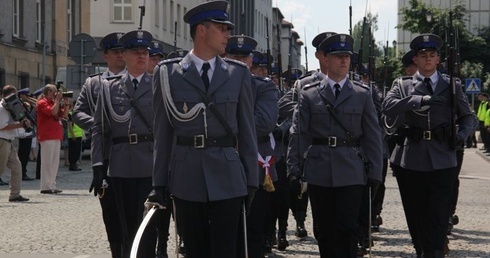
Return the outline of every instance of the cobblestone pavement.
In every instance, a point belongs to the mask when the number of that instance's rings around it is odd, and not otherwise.
[[[8,186],[0,186],[0,258],[106,258],[110,257],[98,201],[88,190],[92,174],[89,160],[82,160],[83,171],[71,172],[61,163],[57,181],[58,187],[64,191],[60,195],[42,195],[39,191],[39,180],[23,182],[22,195],[32,200],[26,203],[8,203]],[[448,257],[490,257],[490,158],[483,155],[476,148],[466,149],[464,162],[460,177],[460,194],[457,212],[460,222],[449,237],[451,250]],[[411,246],[396,181],[389,170],[384,208],[382,215],[384,223],[379,232],[374,234],[375,245],[372,252],[372,257],[415,257],[414,252]],[[283,252],[274,249],[270,257],[319,257],[317,245],[312,236],[301,241],[294,236],[295,222],[290,215],[288,235],[290,246]],[[175,243],[172,225],[169,247],[169,254],[175,251]],[[305,223],[311,236],[312,221],[310,215]],[[29,165],[29,176],[34,177],[34,165],[32,161]],[[8,170],[2,179],[9,181]]]

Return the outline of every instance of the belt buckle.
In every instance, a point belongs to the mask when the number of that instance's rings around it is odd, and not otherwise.
[[[337,137],[333,136],[330,136],[327,138],[328,142],[328,146],[331,147],[336,147],[337,145]]]
[[[423,139],[426,140],[431,140],[431,131],[426,130],[428,131],[423,131]]]
[[[130,134],[129,137],[129,144],[137,144],[138,142],[138,135],[136,134]]]
[[[205,140],[204,135],[195,135],[194,138],[194,148],[199,149],[204,148],[205,146]]]

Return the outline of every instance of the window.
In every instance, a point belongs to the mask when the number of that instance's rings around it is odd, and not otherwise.
[[[113,21],[116,22],[131,22],[133,21],[132,16],[132,0],[114,0],[113,3]]]
[[[163,8],[162,9],[164,13],[163,14],[163,30],[166,30],[167,28],[167,14],[165,13],[168,9],[167,8],[167,0],[163,0],[162,5],[164,6],[162,6]]]
[[[67,18],[66,22],[67,26],[67,42],[70,42],[74,35],[73,25],[74,25],[73,19],[74,17],[74,4],[72,0],[67,0]]]
[[[13,36],[16,37],[20,38],[22,35],[22,22],[23,10],[23,1],[21,0],[13,0]]]
[[[43,43],[43,36],[44,18],[44,1],[38,0],[36,0],[36,42],[39,43]]]
[[[177,4],[177,15],[176,28],[177,32],[176,30],[177,35],[180,35],[181,29],[181,5],[179,4]]]
[[[23,72],[19,72],[19,87],[20,89],[25,88],[29,88],[29,73]]]
[[[155,4],[154,8],[155,14],[154,12],[155,18],[155,26],[158,27],[160,26],[160,9],[161,11],[160,4],[160,0],[155,0]]]
[[[175,19],[174,14],[174,1],[172,0],[170,2],[170,19],[171,25],[170,32],[174,32],[174,23]]]
[[[184,39],[187,39],[188,30],[188,26],[189,25],[185,24],[182,26],[184,27],[184,31],[183,33]],[[187,13],[187,8],[185,7],[184,6],[183,11],[184,14]]]

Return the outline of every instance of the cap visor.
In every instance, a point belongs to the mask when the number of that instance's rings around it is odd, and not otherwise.
[[[217,23],[224,24],[226,24],[227,25],[229,30],[233,30],[235,27],[235,26],[232,22],[223,20],[210,19],[210,21]]]
[[[353,52],[344,50],[340,51],[334,51],[327,53],[330,54],[337,55],[344,54],[353,55]]]

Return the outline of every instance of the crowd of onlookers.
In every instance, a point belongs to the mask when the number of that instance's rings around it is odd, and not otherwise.
[[[5,123],[0,123],[0,146],[4,141],[12,146],[0,148],[0,165],[9,169],[11,173],[11,184],[18,184],[13,182],[16,167],[11,164],[19,164],[22,181],[30,181],[40,179],[40,189],[42,194],[55,194],[63,192],[56,187],[56,178],[62,150],[64,159],[64,166],[69,167],[69,171],[81,171],[80,164],[82,149],[82,142],[85,132],[72,121],[71,114],[74,105],[69,98],[63,96],[62,92],[57,85],[47,84],[46,86],[30,94],[28,87],[17,91],[15,86],[5,85],[2,91],[2,98],[8,97],[14,91],[23,107],[22,119],[17,120],[3,98],[1,108],[0,119]],[[36,162],[36,171],[29,172],[27,168],[28,162]],[[22,197],[23,198],[9,198],[10,201],[26,201],[30,199]],[[9,185],[9,183],[0,178],[0,185]],[[28,121],[30,126],[27,128],[24,121]],[[20,193],[10,193],[15,195],[20,197]],[[14,152],[15,156],[7,156]],[[20,188],[20,184],[13,188]]]

